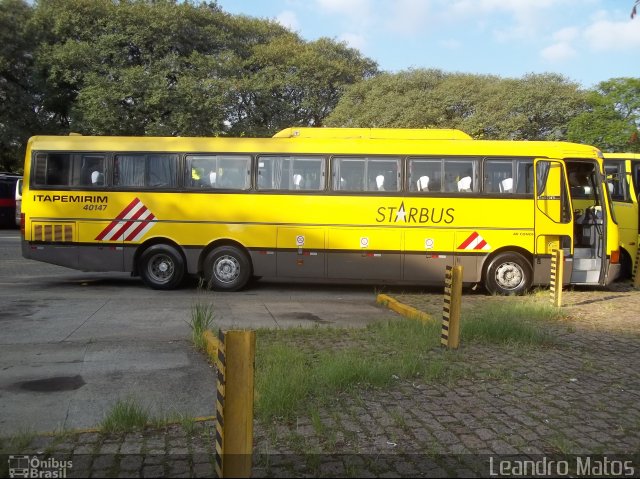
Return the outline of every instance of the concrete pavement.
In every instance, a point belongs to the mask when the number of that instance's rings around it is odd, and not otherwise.
[[[189,416],[209,416],[214,414],[215,375],[203,356],[195,351],[190,341],[191,308],[195,303],[211,304],[215,312],[215,325],[220,328],[276,328],[330,326],[364,327],[369,322],[397,316],[376,304],[372,287],[350,287],[261,283],[239,293],[217,293],[199,290],[195,279],[179,290],[166,292],[150,290],[137,278],[117,273],[85,273],[23,259],[20,255],[18,232],[14,230],[0,230],[0,436],[12,436],[23,431],[42,432],[95,427],[118,399],[135,399],[157,417],[181,414]]]

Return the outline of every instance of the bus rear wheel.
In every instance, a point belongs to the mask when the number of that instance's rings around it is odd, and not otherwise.
[[[251,262],[245,253],[239,249],[233,246],[221,246],[211,251],[206,257],[204,265],[204,273],[205,279],[209,288],[220,291],[236,291],[242,289],[247,283],[252,275]]]
[[[500,253],[491,260],[487,268],[485,276],[485,286],[489,293],[501,295],[522,295],[531,287],[532,279],[532,269],[529,263],[523,256],[518,253],[512,252]]]
[[[185,275],[185,266],[183,258],[173,246],[157,244],[150,247],[145,250],[140,257],[139,262],[139,270],[141,277],[146,284],[153,289],[164,290],[169,290],[177,288],[181,283]]]

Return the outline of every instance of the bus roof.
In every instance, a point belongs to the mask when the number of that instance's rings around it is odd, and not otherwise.
[[[640,153],[618,153],[612,152],[614,153],[603,153],[604,158],[607,159],[632,159],[630,160],[636,159],[640,160]]]
[[[602,158],[602,153],[595,147],[581,144],[556,141],[471,140],[459,139],[453,141],[449,139],[417,139],[409,141],[401,135],[394,138],[351,138],[344,132],[343,136],[331,137],[312,137],[302,139],[298,137],[253,138],[211,137],[149,137],[83,136],[79,135],[67,136],[35,136],[29,139],[28,151],[127,152],[161,152],[196,153],[295,154],[423,156],[427,155],[510,156],[544,157],[555,158]]]
[[[411,129],[389,128],[327,128],[291,127],[280,131],[273,136],[273,138],[312,138],[317,139],[321,138],[344,139],[392,139],[415,140],[454,140],[458,139],[469,140],[473,138],[461,130],[453,129]]]

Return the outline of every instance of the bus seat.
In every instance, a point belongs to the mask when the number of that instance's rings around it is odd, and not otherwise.
[[[499,188],[501,193],[512,193],[513,191],[513,179],[511,178],[507,178],[499,182]]]
[[[385,179],[383,174],[376,176],[376,182],[377,190],[380,191],[385,191],[384,185],[384,181]]]
[[[300,190],[301,189],[302,179],[302,175],[298,174],[294,174],[293,176],[293,180],[294,186],[296,190]]]
[[[458,181],[458,191],[463,192],[471,192],[471,182],[472,180],[470,176],[466,176],[464,177]]]
[[[417,187],[418,191],[429,191],[428,187],[429,183],[429,176],[424,175],[426,176],[421,176],[417,181]]]
[[[96,170],[91,173],[91,182],[93,186],[100,186],[104,185],[104,174],[97,170]]]
[[[217,173],[215,171],[211,171],[209,175],[209,181],[211,186],[214,187],[215,187],[217,177]]]

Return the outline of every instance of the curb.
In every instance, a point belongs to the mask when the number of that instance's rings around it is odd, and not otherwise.
[[[402,303],[391,297],[385,294],[377,294],[376,303],[386,306],[390,309],[410,319],[416,319],[424,322],[429,321],[433,321],[434,319],[431,315],[415,308]]]

